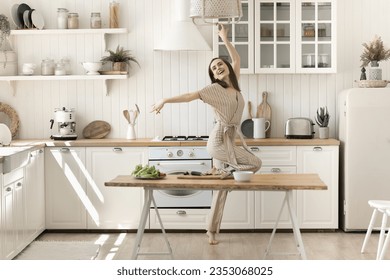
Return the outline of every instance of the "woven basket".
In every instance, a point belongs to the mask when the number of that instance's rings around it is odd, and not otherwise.
[[[229,19],[238,18],[237,21],[242,17],[242,11],[241,0],[191,0],[190,17],[194,19],[197,18],[210,19],[227,18]]]
[[[384,80],[362,80],[358,81],[354,81],[357,82],[359,87],[362,88],[381,88],[386,87],[389,82],[390,84],[390,81]]]

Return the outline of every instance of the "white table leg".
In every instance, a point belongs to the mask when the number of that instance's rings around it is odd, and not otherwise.
[[[153,190],[147,189],[149,188],[144,188],[145,192],[145,200],[140,220],[139,226],[137,232],[135,243],[134,245],[132,254],[131,259],[137,259],[144,232],[147,219],[153,196]]]
[[[294,237],[298,251],[302,259],[307,259],[306,253],[305,252],[301,235],[297,220],[295,213],[295,209],[293,201],[293,191],[291,190],[289,191],[285,191],[285,196],[282,204],[276,221],[266,250],[265,253],[264,257],[265,259],[269,253],[270,255],[271,245],[272,243],[279,223],[283,208],[287,202],[287,204],[290,218],[292,225]]]
[[[306,260],[307,258],[304,247],[302,239],[301,234],[297,220],[295,213],[295,209],[293,201],[293,191],[291,190],[286,192],[288,211],[289,209],[290,218],[292,222],[292,224],[295,240],[297,244],[297,248],[300,253],[302,259]]]
[[[157,207],[153,195],[152,197],[152,201],[154,206],[155,212],[159,221],[160,225],[163,235],[165,243],[168,249],[168,252],[165,254],[169,254],[171,257],[171,259],[173,259],[173,255],[171,247],[169,242],[167,238],[166,232],[161,219],[159,212]]]
[[[145,192],[145,201],[142,212],[136,238],[135,243],[132,254],[131,259],[137,259],[139,255],[170,255],[171,259],[173,259],[173,255],[171,247],[166,235],[165,229],[162,222],[160,215],[153,196],[153,189],[148,188],[144,188]],[[144,232],[147,219],[150,211],[150,207],[152,202],[160,224],[165,243],[168,249],[168,252],[154,252],[140,253],[140,248]]]
[[[286,203],[287,197],[286,195],[284,199],[277,217],[277,219],[274,226],[269,242],[265,252],[264,259],[266,259],[267,255],[270,253],[271,249],[271,245],[273,241],[278,225],[284,207]]]

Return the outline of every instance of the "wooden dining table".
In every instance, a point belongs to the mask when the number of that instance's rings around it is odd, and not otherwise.
[[[160,179],[154,180],[137,179],[130,175],[120,175],[113,179],[105,183],[105,187],[127,187],[144,188],[145,194],[145,198],[134,247],[133,246],[132,259],[136,259],[141,255],[168,255],[173,259],[173,253],[168,239],[155,201],[153,195],[153,190],[184,189],[211,190],[244,191],[273,191],[284,192],[285,195],[267,247],[265,251],[264,258],[270,255],[271,245],[275,235],[283,208],[287,205],[290,219],[298,253],[302,259],[307,259],[298,222],[296,216],[296,207],[293,201],[293,190],[326,190],[327,186],[320,178],[318,174],[254,174],[251,180],[247,182],[239,182],[233,179],[221,179],[213,177],[203,176],[199,176],[196,178],[189,176],[168,175]],[[164,252],[141,252],[141,244],[145,229],[146,222],[149,215],[149,211],[152,203],[161,227],[162,232],[168,251]]]

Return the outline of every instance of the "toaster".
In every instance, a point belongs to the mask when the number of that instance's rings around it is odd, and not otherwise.
[[[285,127],[285,137],[289,139],[312,139],[314,136],[314,125],[313,121],[309,118],[304,118],[298,117],[300,118],[291,118],[287,120]]]

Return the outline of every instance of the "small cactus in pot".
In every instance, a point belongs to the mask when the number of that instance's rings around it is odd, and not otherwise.
[[[329,130],[328,126],[330,117],[329,114],[327,107],[320,107],[317,111],[316,115],[315,120],[319,127],[319,138],[324,139],[330,138],[329,137]]]

